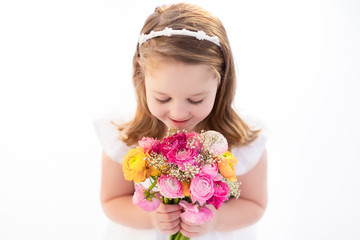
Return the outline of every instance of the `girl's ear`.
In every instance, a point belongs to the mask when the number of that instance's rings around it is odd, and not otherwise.
[[[219,88],[221,83],[221,78],[220,74],[217,73],[217,79],[218,83],[217,87]]]
[[[214,68],[216,67],[211,66],[212,69],[214,73],[214,78],[218,79],[217,80],[217,84],[218,82],[217,87],[221,86],[220,85],[221,81],[221,76],[219,72]]]
[[[144,68],[144,64],[143,60],[140,59],[140,57],[137,58],[137,63],[141,70],[143,71],[144,70],[143,66]]]

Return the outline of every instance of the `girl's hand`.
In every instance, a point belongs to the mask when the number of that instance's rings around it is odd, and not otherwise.
[[[202,224],[195,224],[188,222],[181,218],[180,228],[180,232],[185,236],[190,238],[197,237],[204,235],[215,228],[217,220],[217,210],[211,205],[207,205],[208,208],[213,211],[214,215],[215,215],[211,221],[206,222]]]
[[[180,216],[182,207],[180,205],[176,204],[170,204],[164,205],[166,204],[161,203],[159,207],[156,211],[150,213],[151,215],[151,220],[155,228],[162,233],[167,235],[171,235],[177,233],[180,229],[180,221],[181,223]]]

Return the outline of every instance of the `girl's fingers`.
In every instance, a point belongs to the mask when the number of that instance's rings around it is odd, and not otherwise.
[[[189,232],[182,228],[180,228],[180,230],[181,234],[185,236],[185,237],[192,238],[196,236],[197,235],[193,235],[195,234]]]
[[[178,219],[172,222],[160,223],[158,223],[158,227],[159,231],[163,233],[164,234],[168,235],[172,235],[176,233],[180,230],[180,219]]]
[[[164,230],[180,229],[178,228],[180,228],[180,224],[179,226],[181,220],[179,219],[176,220],[171,222],[169,222],[159,223],[160,228]]]
[[[161,230],[162,233],[166,235],[171,235],[175,234],[180,230],[180,226],[178,224],[178,226],[172,229]]]
[[[177,211],[181,210],[183,208],[180,205],[176,204],[168,204],[166,205],[164,204],[162,202],[157,210],[157,212],[166,213]]]
[[[164,213],[158,212],[157,215],[159,221],[162,222],[171,222],[178,219],[180,222],[180,218],[181,210],[178,210],[176,211]]]
[[[203,229],[199,226],[193,226],[182,223],[180,223],[180,232],[185,236],[189,238],[199,237],[205,233],[204,229]]]
[[[194,225],[190,223],[186,222],[183,220],[182,219],[180,225],[181,229],[182,229],[189,233],[197,233],[201,231],[201,226],[199,225]]]
[[[171,204],[167,205],[161,203],[158,209],[156,210],[157,214],[157,218],[159,222],[171,222],[180,218],[181,211],[182,207],[180,205],[176,204],[170,205]]]

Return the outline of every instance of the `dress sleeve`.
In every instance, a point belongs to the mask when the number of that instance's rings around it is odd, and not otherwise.
[[[241,175],[246,173],[252,169],[258,162],[262,154],[265,149],[266,142],[268,138],[270,132],[263,122],[254,119],[249,117],[242,117],[247,124],[248,124],[251,129],[261,129],[260,133],[256,139],[248,145],[235,148],[231,150],[232,154],[237,158],[238,162],[235,167],[235,171],[236,175]]]
[[[93,119],[93,123],[96,133],[105,153],[115,162],[121,163],[124,157],[130,149],[126,144],[119,139],[119,132],[117,128],[113,123],[120,124],[125,122],[125,118],[115,115],[107,115],[105,116],[97,117]]]

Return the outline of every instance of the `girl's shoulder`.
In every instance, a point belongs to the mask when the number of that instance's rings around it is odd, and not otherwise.
[[[239,114],[244,122],[252,129],[256,130],[261,128],[261,130],[257,138],[252,142],[244,146],[236,147],[231,150],[231,153],[237,158],[238,162],[235,169],[236,175],[240,175],[244,174],[252,169],[256,165],[265,149],[267,140],[270,134],[270,132],[268,128],[264,122],[261,118],[250,115]]]
[[[100,142],[105,153],[114,161],[121,163],[124,157],[130,149],[132,147],[129,147],[119,138],[120,134],[118,129],[116,125],[122,124],[131,120],[131,114],[110,113],[112,114],[108,114],[94,117],[93,120],[93,125],[97,136]]]

